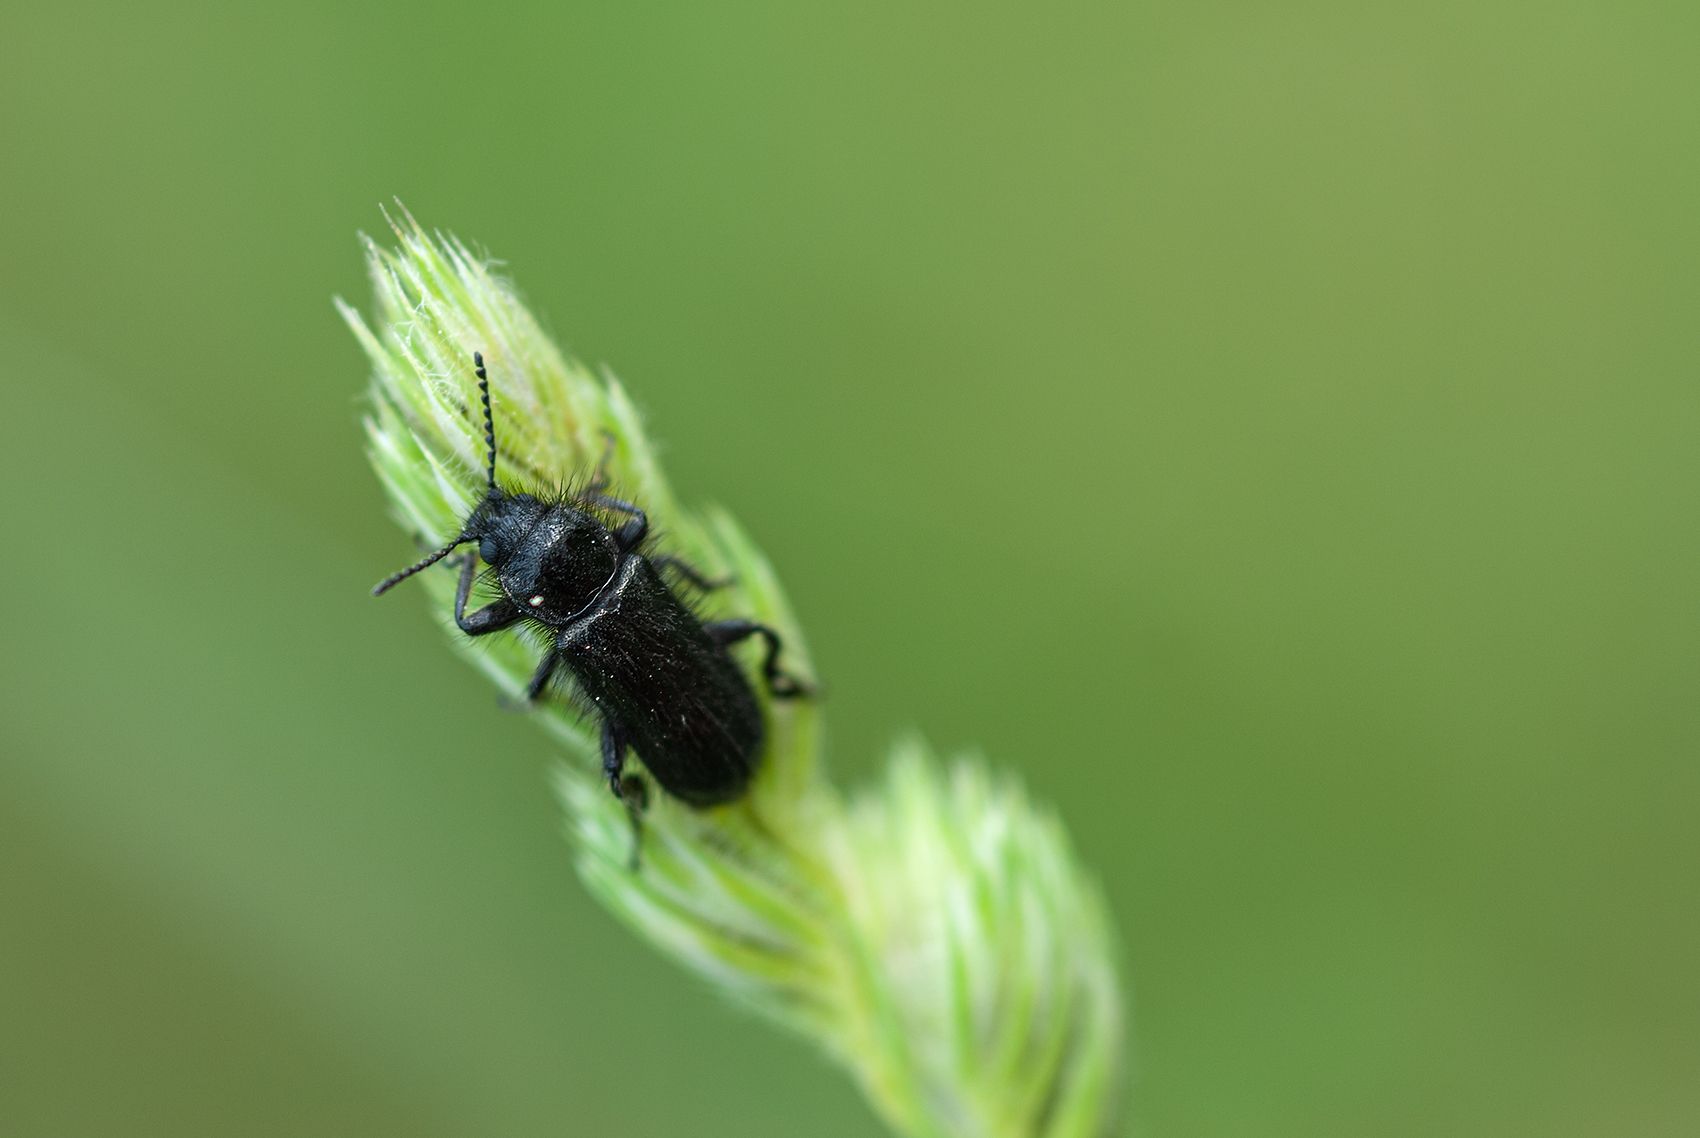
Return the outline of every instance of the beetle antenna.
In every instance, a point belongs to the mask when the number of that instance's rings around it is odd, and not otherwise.
[[[485,429],[485,439],[488,457],[487,464],[487,486],[489,493],[494,494],[497,490],[495,479],[496,451],[493,427],[493,418],[487,376],[481,352],[474,352],[475,373],[478,379]]]
[[[372,596],[379,596],[403,580],[434,564],[446,556],[458,546],[469,540],[464,534],[457,537],[443,547],[410,566],[386,578],[372,589]]]

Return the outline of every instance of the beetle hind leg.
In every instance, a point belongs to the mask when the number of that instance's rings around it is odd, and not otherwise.
[[[753,635],[758,635],[765,641],[766,649],[762,665],[762,673],[771,695],[779,699],[801,698],[815,693],[814,687],[782,670],[777,663],[783,643],[777,632],[768,626],[749,620],[737,619],[707,623],[704,627],[717,644],[723,647],[734,645]]]
[[[646,780],[634,773],[628,773],[624,770],[626,743],[612,722],[604,717],[601,734],[601,747],[604,776],[611,792],[626,808],[632,828],[632,845],[628,866],[632,873],[639,871],[643,829],[641,817],[648,804],[648,790]]]

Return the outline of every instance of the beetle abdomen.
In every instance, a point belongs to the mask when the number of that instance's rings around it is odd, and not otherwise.
[[[721,647],[641,555],[628,556],[597,602],[561,633],[558,646],[583,695],[605,716],[665,790],[695,806],[713,805],[738,797],[753,776],[763,740],[761,713],[749,682],[725,648]]]

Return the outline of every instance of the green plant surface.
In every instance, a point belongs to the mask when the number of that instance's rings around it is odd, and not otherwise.
[[[893,736],[913,723],[943,756],[975,745],[1059,815],[1114,912],[1132,995],[1123,1130],[1150,1138],[1662,1138],[1700,1134],[1700,699],[1700,389],[1695,312],[1700,312],[1700,4],[1580,1],[1411,4],[617,4],[9,4],[0,41],[1,512],[11,544],[0,631],[0,1135],[150,1138],[597,1138],[720,1138],[881,1138],[889,1129],[807,1039],[741,1013],[614,918],[578,880],[550,778],[554,762],[584,765],[445,646],[441,596],[367,594],[431,527],[396,523],[363,447],[367,367],[326,295],[375,311],[354,234],[392,194],[501,258],[557,342],[625,379],[684,505],[725,502],[779,572],[826,693],[825,761],[841,788],[881,786]]]
[[[567,752],[554,777],[583,879],[594,894],[635,932],[731,998],[813,1040],[849,1071],[895,1131],[918,1138],[1094,1138],[1114,1129],[1123,1057],[1122,1003],[1106,909],[1055,818],[1035,807],[1016,783],[966,756],[944,765],[916,738],[897,747],[885,778],[847,800],[824,777],[820,701],[767,702],[770,739],[749,793],[728,806],[698,811],[658,794],[645,815],[642,866],[632,870],[630,820],[600,778],[594,724],[552,699],[534,714]],[[377,311],[371,323],[345,304],[341,310],[373,365],[367,450],[402,528],[427,548],[448,542],[483,492],[483,437],[471,357],[482,352],[490,374],[501,483],[523,489],[547,488],[593,465],[611,436],[614,492],[643,504],[673,549],[731,585],[714,593],[715,611],[753,616],[781,631],[792,667],[809,672],[805,641],[768,562],[726,512],[680,507],[625,390],[613,376],[597,377],[558,350],[506,283],[455,239],[430,235],[404,214],[394,251],[367,243]],[[468,643],[450,621],[454,573],[441,566],[424,574],[430,607],[460,650],[509,698],[518,698],[535,666],[540,645],[527,636],[499,636]]]

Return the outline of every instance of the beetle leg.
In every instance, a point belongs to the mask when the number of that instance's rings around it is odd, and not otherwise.
[[[650,562],[657,570],[672,569],[682,578],[696,588],[705,592],[713,591],[727,586],[733,583],[733,577],[708,578],[688,563],[677,557],[664,555],[650,558]]]
[[[749,620],[727,620],[705,624],[705,629],[719,646],[729,647],[753,635],[760,635],[766,643],[766,650],[762,666],[762,673],[767,682],[769,691],[775,698],[796,698],[813,694],[814,687],[780,670],[778,663],[782,642],[777,632],[765,625]]]
[[[616,436],[611,430],[605,429],[602,432],[604,439],[604,449],[591,480],[584,488],[585,495],[596,495],[607,489],[610,483],[608,468],[616,447]]]
[[[624,773],[626,743],[610,720],[604,717],[601,734],[601,746],[604,776],[613,795],[625,805],[631,822],[633,839],[629,868],[634,873],[639,869],[642,834],[641,812],[647,807],[648,793],[644,780],[635,774]]]
[[[478,636],[508,628],[522,619],[524,613],[511,601],[504,597],[468,615],[465,610],[476,571],[477,557],[468,556],[462,566],[461,576],[457,588],[454,615],[457,626],[470,636]]]
[[[601,749],[603,765],[603,773],[612,793],[618,798],[622,798],[620,787],[624,766],[625,743],[611,721],[604,716],[601,732]]]
[[[544,656],[527,686],[525,698],[528,703],[535,704],[540,700],[560,660],[560,653],[551,646]]]
[[[628,515],[629,519],[614,532],[616,543],[622,552],[628,552],[635,548],[647,534],[648,520],[643,510],[632,503],[609,496],[605,492],[611,484],[608,468],[616,448],[616,438],[612,431],[604,430],[605,446],[592,478],[575,497],[582,502]]]
[[[578,500],[584,503],[628,515],[629,520],[619,526],[613,533],[615,541],[621,552],[628,552],[637,547],[647,535],[648,525],[647,515],[641,508],[632,503],[606,495],[598,491],[588,490],[578,496]]]
[[[633,874],[639,871],[643,832],[641,817],[648,804],[648,790],[646,781],[636,774],[628,773],[621,778],[620,797],[627,808],[632,828],[632,848],[628,867]]]

